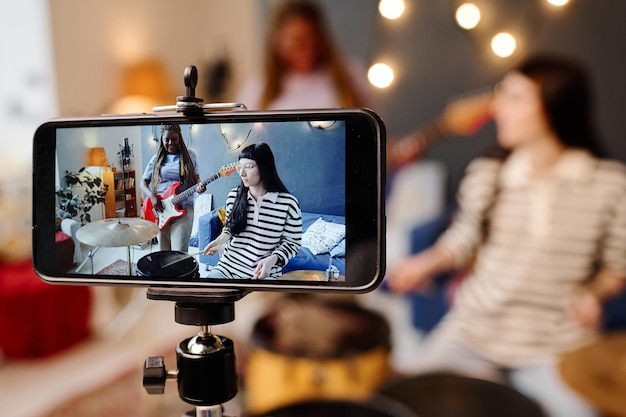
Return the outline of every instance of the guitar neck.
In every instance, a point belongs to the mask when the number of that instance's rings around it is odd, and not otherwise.
[[[396,141],[392,141],[387,151],[387,162],[390,169],[418,159],[431,144],[444,137],[446,132],[440,120],[437,120],[424,126],[410,135]]]
[[[438,118],[410,135],[392,143],[388,149],[388,167],[393,168],[397,167],[420,158],[428,147],[434,142],[448,135],[453,134],[467,136],[474,133],[493,117],[491,113],[493,98],[492,90],[488,89],[460,97],[448,104]]]
[[[177,204],[189,197],[193,195],[196,191],[197,184],[182,192],[172,199],[173,204]],[[220,173],[219,172],[204,180],[202,183],[203,185],[207,185],[215,180],[220,177]]]

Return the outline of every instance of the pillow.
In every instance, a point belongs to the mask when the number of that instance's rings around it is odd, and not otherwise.
[[[317,213],[302,211],[302,229],[304,233],[314,222],[320,218],[328,222],[340,224],[345,224],[345,216],[333,215]]]
[[[336,246],[345,236],[345,225],[325,221],[320,216],[306,231],[302,237],[302,246],[307,247],[315,255],[328,252]]]
[[[345,238],[344,238],[333,248],[330,251],[330,256],[333,257],[345,257]]]

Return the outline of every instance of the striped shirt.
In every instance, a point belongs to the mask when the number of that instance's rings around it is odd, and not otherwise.
[[[248,279],[252,278],[259,261],[271,255],[277,255],[279,259],[277,263],[271,270],[270,278],[278,278],[282,273],[282,266],[297,254],[301,244],[302,230],[302,218],[298,200],[293,195],[283,192],[269,192],[256,200],[248,193],[247,226],[245,230],[229,240],[216,268],[226,276],[231,278]],[[236,188],[229,192],[226,201],[227,216],[229,216],[235,201],[237,193]]]
[[[459,211],[451,226],[436,244],[448,252],[458,268],[473,266],[455,296],[453,308],[440,327],[441,333],[491,361],[502,366],[518,366],[548,360],[563,351],[591,340],[595,334],[592,330],[574,326],[568,319],[570,296],[575,289],[591,279],[601,268],[610,268],[626,277],[626,167],[618,162],[595,158],[585,151],[569,149],[559,160],[547,177],[537,180],[532,178],[530,155],[518,149],[505,162],[481,157],[471,163],[459,190]]]

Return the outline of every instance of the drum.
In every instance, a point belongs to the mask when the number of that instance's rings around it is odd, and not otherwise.
[[[605,333],[592,343],[563,354],[559,364],[560,374],[567,383],[595,407],[605,415],[615,417],[622,417],[626,416],[626,358],[626,331],[613,331]]]
[[[382,316],[351,303],[333,303],[311,299],[293,297],[279,300],[268,314],[258,320],[253,329],[252,344],[247,360],[245,374],[246,408],[253,414],[260,414],[289,404],[316,399],[348,400],[359,401],[369,397],[390,375],[390,332],[387,322]]]
[[[539,405],[514,389],[508,386],[493,382],[449,373],[433,373],[403,378],[388,384],[378,392],[383,396],[399,402],[410,408],[414,413],[421,417],[530,417],[546,417]]]
[[[402,404],[392,400],[383,398],[375,398],[362,402],[358,402],[339,400],[316,400],[297,403],[273,410],[260,417],[350,417],[419,417]]]
[[[197,261],[191,256],[184,252],[178,251],[157,251],[144,256],[137,261],[137,275],[147,277],[186,278],[199,278],[199,266]]]

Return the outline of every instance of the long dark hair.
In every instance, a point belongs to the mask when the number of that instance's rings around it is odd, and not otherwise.
[[[591,90],[587,70],[581,63],[573,59],[552,55],[542,54],[531,57],[519,65],[515,70],[529,78],[538,85],[544,112],[550,126],[557,136],[566,146],[585,149],[599,157],[606,156],[600,144],[593,121]]]
[[[269,145],[265,143],[256,143],[248,146],[240,152],[239,159],[250,159],[255,161],[259,169],[260,179],[264,187],[267,192],[289,192],[279,177],[275,164],[275,159],[272,151]],[[248,188],[241,182],[237,189],[237,195],[226,225],[232,234],[236,235],[244,231],[247,225],[248,199]]]
[[[355,107],[363,104],[363,98],[359,96],[351,80],[337,47],[334,43],[327,25],[325,17],[320,7],[313,2],[302,0],[285,0],[273,12],[266,41],[265,81],[260,101],[260,109],[267,109],[271,104],[281,93],[283,76],[284,78],[286,70],[280,57],[276,51],[275,44],[279,33],[286,21],[293,17],[300,17],[309,22],[315,29],[320,41],[322,54],[321,58],[322,64],[328,66],[341,106],[346,107]]]
[[[195,182],[194,178],[195,168],[184,141],[181,128],[179,124],[162,124],[160,130],[159,144],[155,161],[151,182],[154,191],[156,192],[157,187],[161,180],[161,167],[168,153],[163,141],[164,134],[168,131],[173,131],[178,135],[179,139],[180,176],[181,182],[184,186],[186,188],[193,186]]]

